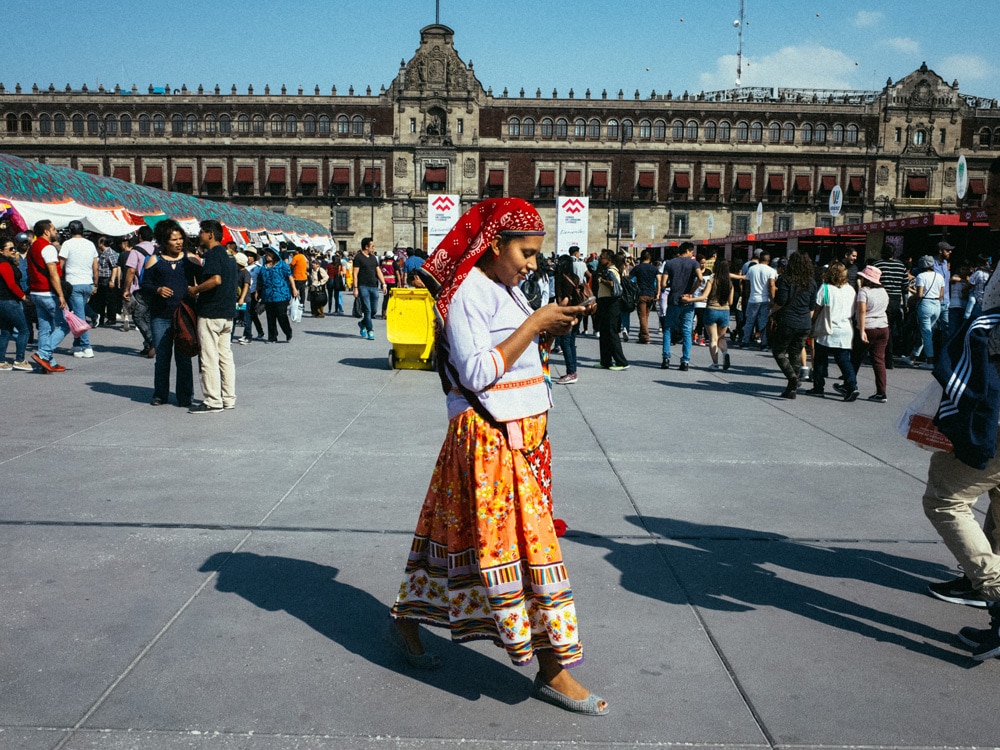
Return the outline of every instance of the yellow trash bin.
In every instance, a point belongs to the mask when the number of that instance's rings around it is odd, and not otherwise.
[[[413,288],[395,288],[390,290],[390,296],[386,313],[386,324],[387,338],[392,346],[388,359],[390,369],[435,369],[434,346],[435,314],[434,301],[427,289]]]

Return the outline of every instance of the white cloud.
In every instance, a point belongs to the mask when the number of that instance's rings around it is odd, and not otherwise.
[[[969,82],[974,82],[988,79],[994,76],[993,66],[982,56],[970,54],[957,54],[942,59],[939,65],[935,67],[936,71],[949,82],[954,79],[958,80],[960,85]]]
[[[885,40],[885,44],[891,48],[902,54],[915,55],[920,53],[920,44],[915,40],[905,37],[894,37]]]
[[[855,78],[857,70],[854,60],[841,51],[821,46],[788,46],[760,59],[744,57],[744,68],[741,82],[742,86],[834,89],[857,89]],[[729,55],[718,58],[715,71],[703,73],[699,76],[699,85],[705,90],[729,89],[734,86],[736,74],[736,55]]]
[[[853,22],[854,26],[858,28],[869,28],[874,27],[880,24],[883,17],[883,13],[876,11],[869,11],[861,10],[856,15]]]

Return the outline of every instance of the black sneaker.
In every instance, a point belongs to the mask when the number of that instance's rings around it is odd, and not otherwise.
[[[195,414],[221,413],[224,409],[221,407],[214,407],[205,403],[201,403],[190,408],[188,413]]]
[[[860,394],[860,391],[856,388],[851,391],[843,391],[843,400],[846,402],[851,402],[856,401]]]
[[[681,371],[688,371],[689,369],[689,364],[686,362],[682,361],[679,365],[678,370]]]
[[[986,608],[990,602],[976,589],[966,575],[952,580],[928,585],[928,592],[934,597],[946,602],[981,608]]]
[[[729,353],[725,351],[723,358],[723,362],[722,369],[727,370],[731,367],[731,359]]]
[[[848,392],[845,386],[841,383],[835,383],[831,386],[836,392],[843,396],[847,395]]]
[[[989,608],[991,616],[991,621],[990,626],[980,644],[972,649],[972,657],[977,661],[983,661],[1000,656],[1000,603],[992,603]]]
[[[660,369],[665,370],[669,369],[670,361],[668,358],[663,358],[661,362]]]

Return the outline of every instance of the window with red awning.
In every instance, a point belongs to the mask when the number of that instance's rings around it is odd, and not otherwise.
[[[752,189],[752,175],[749,173],[738,173],[736,181],[736,189],[742,191],[748,191]]]
[[[269,184],[285,184],[286,172],[284,167],[271,167],[269,170],[267,182]]]
[[[208,167],[205,172],[204,183],[217,183],[221,184],[223,181],[223,171],[222,167]]]
[[[706,190],[715,191],[721,190],[721,173],[717,172],[708,172],[705,176],[705,186]]]
[[[235,181],[237,183],[254,183],[254,172],[252,167],[245,166],[237,167],[237,171]]]
[[[131,169],[127,166],[116,166],[113,170],[113,178],[126,181],[131,181]]]
[[[797,175],[795,178],[795,190],[799,192],[808,193],[811,189],[811,181],[809,176],[803,175]]]
[[[581,184],[581,172],[578,170],[568,170],[565,175],[565,187],[579,188]]]
[[[782,192],[784,189],[784,179],[782,174],[770,174],[768,177],[768,189],[772,192]]]
[[[176,183],[193,183],[193,167],[176,167],[174,181]]]
[[[555,174],[554,170],[541,170],[539,174],[539,187],[554,187],[555,183]]]
[[[836,184],[836,177],[832,175],[823,175],[821,178],[821,190],[824,192],[830,192]]]
[[[348,185],[350,182],[350,169],[345,167],[335,167],[332,174],[331,183],[335,185]]]
[[[504,170],[490,170],[488,178],[488,187],[503,187],[504,183]]]
[[[655,176],[653,171],[642,171],[639,172],[637,185],[639,188],[652,189],[655,185]]]
[[[674,188],[678,191],[687,191],[690,187],[690,174],[687,172],[679,172],[674,174]]]
[[[592,187],[606,188],[608,184],[608,173],[605,171],[596,171],[592,173],[591,180]]]
[[[318,168],[314,167],[303,167],[301,173],[299,182],[302,184],[314,185],[318,184]]]
[[[163,181],[163,168],[159,166],[150,166],[145,169],[143,184],[147,186],[162,187]]]

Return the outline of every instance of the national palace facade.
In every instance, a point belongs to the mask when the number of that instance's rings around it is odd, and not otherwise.
[[[959,153],[968,159],[969,187],[962,207],[982,201],[988,164],[1000,154],[1000,108],[997,101],[960,93],[958,82],[947,83],[925,65],[879,91],[835,91],[745,88],[719,92],[495,91],[478,81],[472,63],[457,55],[451,28],[434,24],[421,30],[419,48],[386,89],[349,91],[253,90],[158,87],[104,90],[0,86],[0,152],[166,189],[307,217],[328,225],[339,246],[352,250],[373,230],[378,247],[425,245],[428,193],[460,194],[464,208],[485,197],[514,196],[532,200],[554,229],[556,196],[590,196],[589,252],[634,238],[637,244],[741,235],[756,231],[756,205],[763,204],[762,232],[780,232],[888,217],[958,210],[954,180]],[[828,197],[834,185],[842,186],[845,207],[837,220],[828,214]]]

